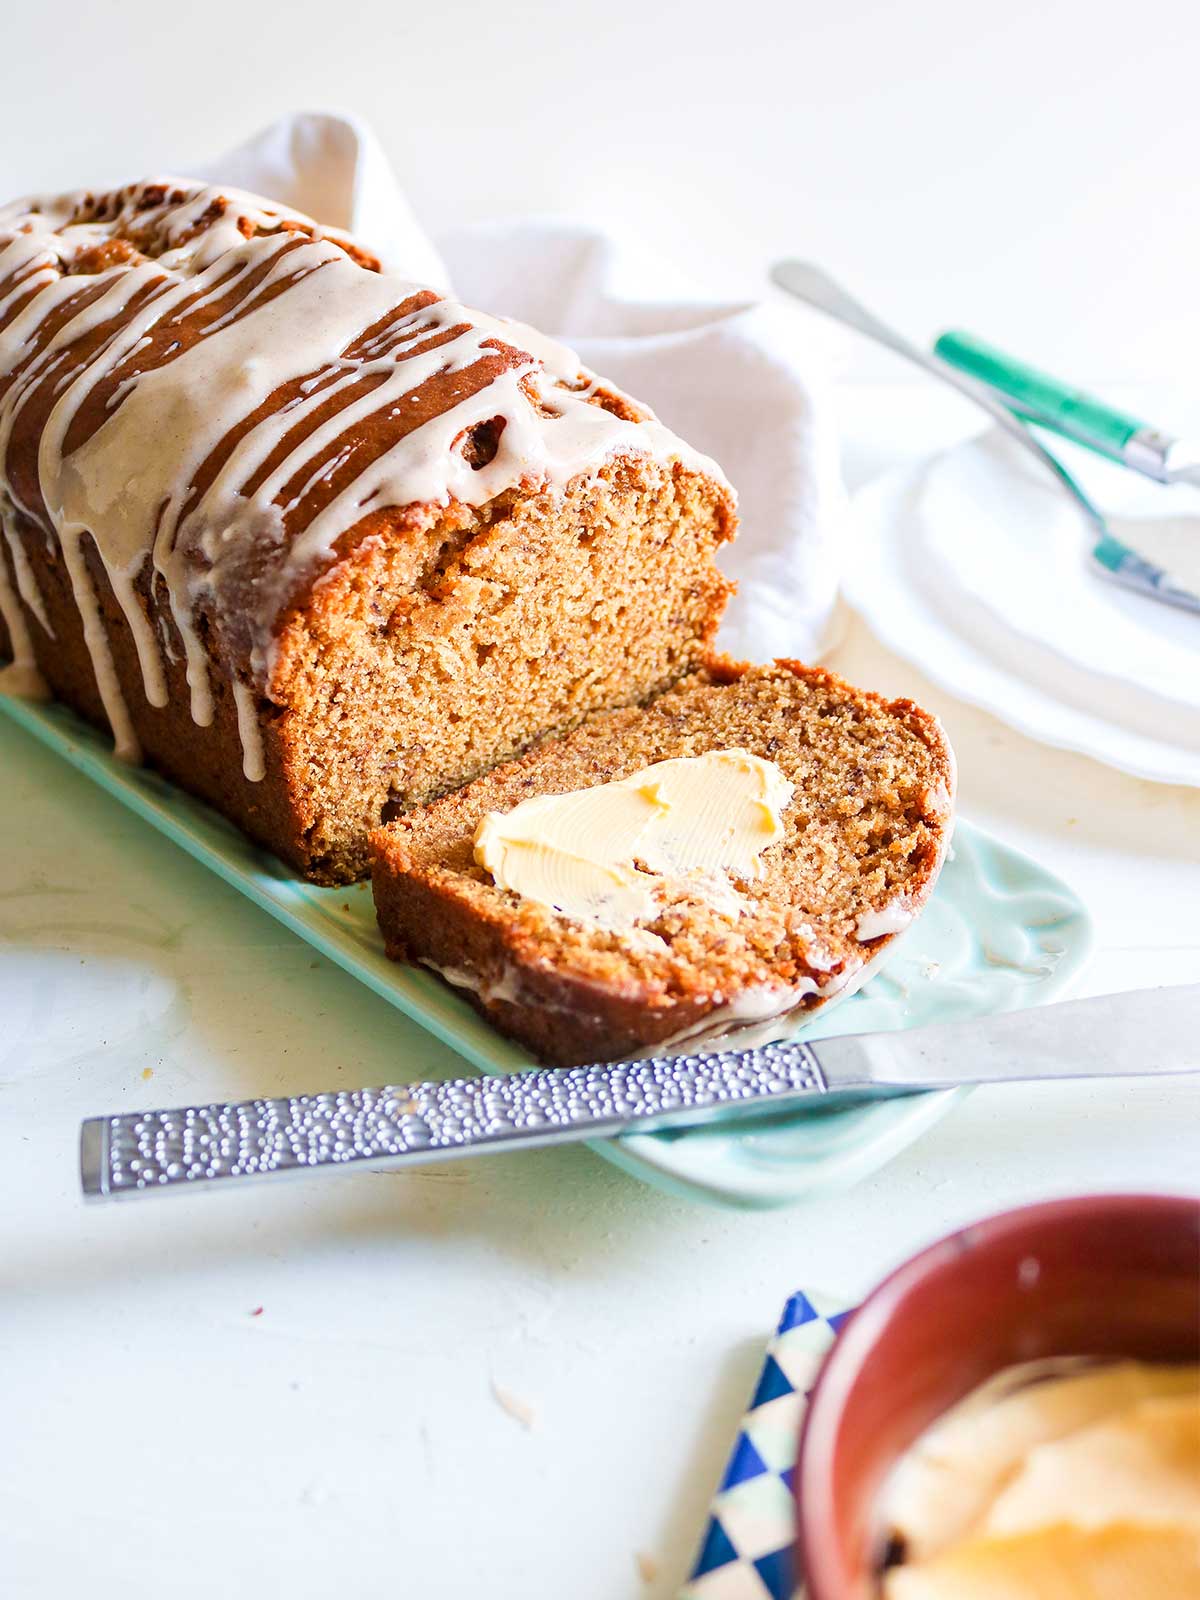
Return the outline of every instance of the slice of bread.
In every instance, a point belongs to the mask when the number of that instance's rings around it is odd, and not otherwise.
[[[953,757],[938,720],[906,700],[887,701],[827,673],[789,660],[758,668],[712,657],[705,668],[645,705],[602,714],[373,834],[373,884],[380,925],[391,957],[431,967],[464,991],[498,1029],[524,1043],[547,1064],[564,1066],[617,1058],[751,1028],[758,1038],[788,1013],[810,1011],[860,983],[868,967],[913,918],[931,893],[949,843],[955,774]],[[678,880],[655,919],[627,932],[608,931],[497,887],[472,852],[475,830],[487,812],[508,811],[529,797],[577,791],[618,779],[659,761],[737,747],[774,762],[795,790],[782,815],[784,834],[761,855],[762,876],[732,881],[741,904],[719,906]]]

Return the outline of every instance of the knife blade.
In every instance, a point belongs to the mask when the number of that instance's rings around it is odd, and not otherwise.
[[[165,1193],[197,1186],[318,1172],[402,1169],[430,1161],[692,1125],[750,1112],[789,1110],[835,1092],[914,1091],[1038,1079],[1165,1075],[1200,1071],[1200,984],[1125,993],[915,1029],[577,1067],[200,1105],[89,1118],[81,1125],[81,1184],[88,1200]]]

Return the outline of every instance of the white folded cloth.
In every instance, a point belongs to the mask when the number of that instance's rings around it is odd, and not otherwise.
[[[355,233],[393,269],[419,282],[454,291],[466,304],[519,319],[576,347],[585,363],[652,407],[670,428],[719,462],[738,491],[742,526],[737,541],[721,554],[721,565],[740,585],[721,629],[719,645],[737,656],[816,658],[832,645],[844,507],[834,431],[816,391],[818,365],[797,320],[765,306],[705,303],[656,264],[599,232],[541,218],[461,228],[434,244],[420,226],[372,132],[356,118],[343,114],[306,112],[287,117],[194,175],[255,191]]]

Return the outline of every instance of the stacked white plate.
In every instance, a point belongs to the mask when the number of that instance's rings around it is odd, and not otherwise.
[[[998,431],[990,431],[912,468],[894,472],[859,491],[853,505],[854,539],[845,575],[845,593],[883,642],[953,693],[1045,743],[1086,754],[1142,779],[1200,786],[1200,616],[1144,599],[1096,575],[1087,562],[1091,534],[1073,503],[1035,461]],[[1195,589],[1200,582],[1200,492],[1179,486],[1164,488],[1054,442],[1111,520],[1112,531]]]

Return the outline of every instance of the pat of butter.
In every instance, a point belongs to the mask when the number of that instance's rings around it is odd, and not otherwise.
[[[999,1600],[1010,1595],[1046,1600],[1113,1593],[1178,1600],[1200,1594],[1200,1368],[1156,1367],[1127,1362],[1048,1377],[1036,1369],[1016,1369],[983,1387],[933,1426],[901,1461],[885,1497],[885,1523],[904,1543],[906,1562],[888,1571],[884,1585],[885,1600]]]
[[[660,909],[655,890],[667,882],[688,879],[705,898],[729,905],[729,878],[754,879],[762,874],[761,853],[783,836],[782,814],[794,790],[775,764],[741,749],[727,749],[657,763],[616,781],[565,794],[533,797],[506,813],[490,812],[475,830],[474,859],[491,874],[497,886],[570,916],[618,931],[654,919]]]

